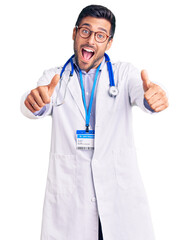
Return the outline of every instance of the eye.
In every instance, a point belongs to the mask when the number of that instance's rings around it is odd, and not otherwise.
[[[104,39],[106,35],[104,33],[100,32],[97,33],[97,37],[99,40],[103,40]]]
[[[87,35],[91,34],[90,33],[90,31],[88,29],[84,28],[82,30],[82,34]]]

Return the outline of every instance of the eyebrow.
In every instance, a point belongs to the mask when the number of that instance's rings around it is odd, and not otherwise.
[[[85,26],[91,27],[91,25],[87,23],[85,23],[81,25],[82,26],[80,27]],[[103,31],[107,33],[107,30],[101,27],[98,27],[98,29]]]

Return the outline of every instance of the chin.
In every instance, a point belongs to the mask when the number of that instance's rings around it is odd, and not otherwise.
[[[88,63],[80,61],[78,61],[78,65],[80,69],[86,71],[87,72],[91,69],[96,67],[92,64],[94,63]]]

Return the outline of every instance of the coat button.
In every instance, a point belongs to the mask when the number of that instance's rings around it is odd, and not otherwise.
[[[91,199],[92,202],[96,202],[96,197],[94,197],[92,198]]]

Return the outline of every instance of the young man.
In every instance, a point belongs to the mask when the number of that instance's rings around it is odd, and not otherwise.
[[[52,141],[43,217],[41,240],[135,240],[153,240],[154,236],[146,197],[137,164],[133,139],[131,110],[133,105],[137,105],[147,112],[158,112],[164,110],[169,104],[165,93],[161,88],[150,81],[145,71],[140,72],[130,64],[124,63],[115,63],[111,65],[105,52],[111,47],[115,29],[115,18],[111,11],[104,7],[96,5],[92,5],[83,9],[79,16],[73,31],[74,49],[75,55],[64,68],[63,74],[61,68],[50,69],[43,74],[38,83],[38,87],[25,95],[21,103],[21,108],[24,115],[30,118],[41,118],[48,115],[52,115]],[[114,77],[115,85],[109,94],[110,85],[112,86],[112,77]],[[60,80],[60,73],[63,78]]]

